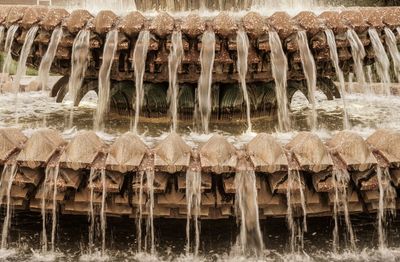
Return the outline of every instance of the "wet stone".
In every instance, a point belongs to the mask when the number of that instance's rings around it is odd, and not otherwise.
[[[150,27],[150,31],[158,36],[162,38],[166,36],[167,35],[171,34],[174,28],[175,22],[174,18],[167,13],[165,12],[160,12],[154,19],[151,23]]]
[[[115,25],[118,19],[117,15],[111,11],[105,10],[107,11],[100,11],[95,18],[94,21],[95,32],[101,35],[103,35],[109,32]]]
[[[76,10],[72,12],[68,18],[64,20],[63,25],[69,32],[73,34],[77,34],[79,31],[85,27],[89,20],[93,18],[93,17],[88,11],[84,10]]]
[[[238,27],[233,17],[228,14],[230,13],[226,12],[220,12],[213,20],[213,26],[215,33],[222,36],[222,37],[226,37],[234,35],[238,29]]]
[[[122,20],[118,26],[120,30],[128,36],[131,37],[138,35],[143,28],[146,20],[145,18],[140,12],[134,11],[125,16]]]
[[[60,9],[56,8],[55,9],[51,8],[52,9],[49,9],[46,15],[42,20],[40,24],[42,28],[48,31],[54,30],[54,28],[60,25],[67,16],[68,18],[69,13],[64,9]]]

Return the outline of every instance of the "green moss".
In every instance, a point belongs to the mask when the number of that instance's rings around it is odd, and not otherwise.
[[[15,74],[17,70],[18,62],[14,60],[12,60],[10,68],[10,73],[11,75]],[[33,76],[38,75],[38,71],[35,69],[27,66],[26,75],[31,76]],[[4,60],[5,59],[5,55],[4,53],[0,53],[0,70],[3,66]]]

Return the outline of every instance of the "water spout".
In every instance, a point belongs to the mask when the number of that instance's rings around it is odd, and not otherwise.
[[[41,85],[41,89],[43,90],[47,89],[47,87],[49,76],[50,69],[54,59],[60,41],[63,35],[63,29],[60,27],[56,27],[58,28],[55,28],[52,34],[48,48],[40,64],[38,72],[38,77]]]
[[[106,41],[104,47],[102,59],[102,64],[99,73],[98,104],[96,110],[94,126],[96,130],[102,130],[104,127],[104,115],[108,112],[109,108],[110,96],[110,74],[118,44],[118,30],[112,30],[107,34]]]
[[[308,98],[311,104],[311,129],[314,130],[316,129],[318,124],[316,106],[315,91],[316,93],[316,80],[317,82],[316,74],[316,67],[315,63],[314,58],[309,47],[307,36],[307,31],[298,31],[298,42],[299,48],[304,74],[306,78],[307,82],[308,94]]]
[[[135,78],[135,93],[136,95],[134,107],[135,107],[135,115],[133,128],[133,132],[136,134],[140,115],[140,111],[143,103],[144,95],[143,81],[145,70],[147,55],[149,44],[150,38],[150,34],[148,30],[140,31],[134,50],[133,57],[133,63]]]
[[[198,88],[198,96],[199,108],[203,131],[207,134],[209,131],[209,122],[211,114],[211,110],[212,104],[211,97],[212,75],[215,56],[215,33],[212,31],[207,31],[203,33],[202,40],[202,44],[200,53],[200,57],[201,71]]]
[[[240,84],[243,94],[244,100],[246,105],[246,109],[247,123],[248,127],[247,132],[251,132],[252,130],[250,104],[247,87],[246,82],[246,77],[248,69],[248,60],[249,44],[249,40],[247,35],[245,31],[239,30],[236,38],[238,55],[237,60],[237,68],[239,76]]]
[[[7,32],[4,48],[5,58],[3,63],[2,72],[2,79],[0,79],[0,84],[2,84],[5,82],[6,78],[6,76],[4,76],[10,72],[10,67],[12,59],[11,52],[12,43],[13,43],[16,32],[18,29],[19,28],[18,25],[11,25]]]
[[[399,83],[400,81],[400,54],[397,45],[397,40],[395,35],[391,29],[387,27],[385,28],[385,32],[386,38],[385,36],[386,42],[386,44],[391,56],[393,63],[394,72]]]
[[[365,58],[366,54],[364,46],[357,34],[353,29],[348,29],[347,34],[347,39],[349,40],[351,48],[352,55],[354,63],[355,75],[356,73],[358,83],[359,83],[362,88],[366,88],[366,83],[365,76],[363,68],[363,59]],[[365,90],[365,92],[369,92],[371,90]]]
[[[278,107],[278,112],[279,132],[286,132],[290,131],[291,127],[291,123],[289,114],[289,110],[287,94],[287,79],[288,65],[287,58],[283,50],[281,40],[278,34],[274,31],[269,31],[269,42],[271,49],[271,59],[272,73],[274,78],[275,84],[275,88],[276,96]]]
[[[146,175],[146,182],[148,199],[147,206],[148,215],[147,219],[146,228],[146,242],[145,240],[146,245],[145,250],[147,250],[147,243],[151,244],[150,245],[150,254],[154,255],[155,253],[155,242],[154,221],[154,178],[155,174],[153,169],[149,169],[145,171]],[[149,238],[149,234],[150,232],[150,236]]]
[[[59,164],[57,163],[58,164],[54,167],[53,180],[53,191],[52,210],[52,221],[51,240],[51,250],[53,254],[55,250],[56,225],[57,227],[57,182],[59,174]]]
[[[199,222],[198,220],[200,215],[201,201],[201,172],[197,171],[188,170],[186,174],[186,189],[187,211],[186,238],[186,247],[187,255],[190,251],[190,221],[192,218],[192,212],[193,210],[193,215],[195,234],[194,257],[198,256],[199,247],[200,243],[200,233]]]

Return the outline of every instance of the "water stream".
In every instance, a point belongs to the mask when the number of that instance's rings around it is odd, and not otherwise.
[[[311,105],[311,130],[315,130],[318,126],[317,114],[316,107],[316,98],[315,100],[316,84],[317,79],[316,72],[316,67],[315,63],[314,58],[309,47],[307,35],[307,31],[298,31],[298,42],[299,48],[304,74],[307,80],[308,98]]]
[[[186,252],[188,255],[190,251],[191,241],[190,235],[191,223],[192,216],[193,218],[193,222],[195,231],[194,246],[193,253],[196,258],[198,255],[200,243],[200,235],[199,218],[201,210],[201,172],[188,169],[186,176],[186,194],[187,208],[186,231]]]
[[[90,30],[86,29],[82,29],[75,38],[72,49],[71,64],[71,71],[68,86],[68,91],[70,96],[72,100],[70,111],[69,128],[72,128],[74,115],[74,107],[80,90],[83,84],[84,78],[88,64],[89,56]]]
[[[155,242],[154,221],[154,182],[155,174],[153,169],[149,169],[145,171],[146,175],[146,182],[147,196],[148,200],[146,205],[147,209],[147,213],[146,230],[146,242],[145,240],[146,245],[145,250],[147,250],[147,246],[149,243],[150,247],[150,254],[153,255],[155,254]]]
[[[240,85],[243,93],[243,97],[245,102],[246,108],[247,125],[248,127],[247,131],[250,132],[252,131],[251,115],[251,111],[249,97],[246,82],[246,77],[248,69],[248,60],[249,44],[249,40],[246,32],[242,30],[238,30],[236,39],[238,56],[237,59],[237,68],[239,76]]]
[[[89,234],[88,232],[89,238],[88,247],[89,255],[92,255],[94,247],[95,227],[95,218],[94,201],[93,203],[94,197],[94,188],[93,181],[97,175],[98,170],[92,167],[90,171],[89,178],[89,184],[88,186],[90,191],[89,194],[89,217],[88,215],[89,223]]]
[[[352,29],[348,29],[347,34],[347,39],[349,40],[351,48],[352,55],[354,63],[354,70],[357,77],[357,80],[360,85],[365,91],[365,93],[369,93],[371,90],[367,90],[365,76],[363,68],[363,61],[366,55],[365,48],[356,32]]]
[[[49,74],[59,43],[60,42],[63,35],[63,31],[62,27],[59,27],[55,28],[52,34],[49,45],[45,54],[40,64],[38,72],[38,77],[41,85],[41,89],[44,90],[48,89],[47,84],[48,84]]]
[[[182,61],[183,55],[184,55],[182,39],[182,35],[181,31],[175,31],[172,33],[171,40],[172,44],[170,52],[168,59],[169,79],[168,100],[170,104],[170,112],[172,116],[172,131],[175,132],[177,131],[178,111],[178,98],[179,88],[177,80],[178,69]]]
[[[0,50],[1,50],[3,46],[4,36],[5,29],[4,26],[0,26]]]
[[[373,49],[374,49],[375,57],[376,61],[375,66],[378,76],[379,75],[382,86],[383,86],[383,90],[382,90],[385,95],[391,95],[390,85],[391,83],[389,72],[390,72],[390,62],[388,56],[379,36],[378,33],[375,28],[370,28],[368,31],[369,33]]]
[[[332,30],[331,29],[327,29],[326,28],[325,33],[330,50],[330,54],[333,65],[334,65],[338,80],[339,80],[339,89],[343,105],[343,110],[344,114],[343,123],[344,129],[349,129],[350,127],[347,108],[345,94],[346,96],[345,87],[345,83],[343,71],[341,69],[339,65],[339,61],[336,42],[334,34]]]
[[[208,134],[209,130],[209,124],[211,113],[212,103],[211,98],[212,75],[215,56],[215,33],[212,31],[207,31],[203,33],[201,42],[202,42],[200,54],[201,73],[200,75],[198,87],[198,97],[199,109],[202,125],[203,131]]]
[[[102,245],[101,246],[101,255],[105,257],[106,251],[106,228],[107,222],[106,211],[106,202],[107,190],[106,177],[106,173],[105,169],[101,169],[100,171],[102,188],[101,208],[100,213],[101,234]]]
[[[400,81],[400,53],[397,46],[397,41],[396,37],[394,33],[390,28],[386,27],[385,28],[385,36],[386,44],[392,59],[394,72],[398,81],[399,83]]]
[[[137,132],[137,128],[139,120],[141,107],[142,107],[144,96],[143,79],[145,71],[147,55],[149,44],[150,38],[150,34],[148,30],[144,30],[140,32],[140,33],[136,42],[133,55],[133,64],[135,79],[135,104],[134,102],[135,113],[134,124],[132,130],[136,135]]]
[[[18,25],[11,25],[7,32],[4,48],[5,58],[3,62],[2,73],[2,79],[0,79],[0,84],[2,84],[6,81],[7,77],[7,76],[10,72],[10,68],[12,60],[11,51],[12,44],[14,40],[15,35],[19,27]]]
[[[142,228],[143,208],[143,204],[142,204],[144,200],[143,197],[144,171],[140,171],[138,176],[137,174],[136,179],[136,184],[139,185],[138,190],[135,192],[138,197],[138,205],[137,212],[136,225],[137,245],[137,250],[139,253],[143,251],[142,248]]]
[[[269,42],[271,49],[271,61],[272,73],[274,78],[275,84],[276,99],[278,106],[278,116],[279,132],[286,132],[290,131],[291,127],[291,123],[289,111],[289,107],[287,95],[287,79],[288,65],[287,58],[283,50],[281,40],[277,32],[273,31],[269,31]]]
[[[111,70],[114,60],[115,53],[117,49],[118,45],[118,30],[112,30],[107,33],[106,40],[104,47],[102,59],[102,64],[99,72],[99,76],[98,80],[99,84],[98,91],[98,103],[96,111],[95,120],[94,124],[95,130],[104,130],[104,115],[109,111],[110,95],[111,84],[110,81],[110,74]]]
[[[53,189],[52,208],[52,219],[51,238],[51,252],[54,253],[55,251],[56,230],[57,224],[57,188],[57,182],[59,174],[59,164],[57,163],[53,170],[53,176],[52,174],[53,179],[52,184],[53,182]]]

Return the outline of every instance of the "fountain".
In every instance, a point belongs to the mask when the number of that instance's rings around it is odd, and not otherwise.
[[[351,47],[352,56],[354,61],[355,73],[356,74],[358,83],[364,88],[364,92],[368,92],[369,91],[365,89],[365,74],[363,68],[363,59],[365,58],[366,54],[365,49],[363,44],[360,40],[358,35],[357,34],[353,29],[349,29],[347,32],[347,37],[350,43]]]
[[[11,51],[12,43],[13,43],[16,32],[18,29],[18,25],[12,25],[7,31],[6,39],[5,41],[4,50],[6,55],[5,60],[3,63],[2,72],[2,76],[1,83],[3,84],[5,81],[5,74],[8,74],[10,70],[11,58]]]

